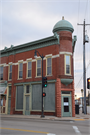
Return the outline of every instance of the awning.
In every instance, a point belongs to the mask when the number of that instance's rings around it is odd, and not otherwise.
[[[0,95],[5,93],[5,91],[7,87],[0,87]]]
[[[0,95],[3,94],[5,95],[7,92],[6,88],[7,90],[7,81],[6,80],[2,80],[1,82],[0,80]]]

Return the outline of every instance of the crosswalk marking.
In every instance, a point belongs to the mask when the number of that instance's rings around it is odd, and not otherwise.
[[[55,135],[57,134],[53,134],[49,133],[46,135]]]
[[[77,127],[78,126],[73,126],[73,130],[74,129],[76,133],[81,134]]]

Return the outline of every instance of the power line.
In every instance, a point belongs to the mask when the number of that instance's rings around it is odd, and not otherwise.
[[[76,84],[76,89],[82,80],[83,76],[83,75],[82,76],[79,81],[77,85]],[[86,69],[85,73],[88,69],[90,64],[90,60],[86,68]]]

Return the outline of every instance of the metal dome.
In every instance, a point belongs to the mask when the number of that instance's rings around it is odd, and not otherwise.
[[[69,31],[73,33],[74,29],[71,23],[65,20],[64,21],[64,17],[62,17],[62,20],[56,23],[53,29],[53,33],[60,31],[67,30],[65,31]]]

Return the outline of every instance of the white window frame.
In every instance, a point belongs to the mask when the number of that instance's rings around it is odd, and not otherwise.
[[[18,63],[18,79],[23,79],[23,61],[22,61]],[[19,78],[19,68],[21,62],[22,64],[22,78]]]
[[[71,75],[71,60],[71,55],[66,54],[64,55],[65,59],[65,75]],[[66,73],[66,56],[69,56],[69,70],[70,72],[68,73]]]
[[[8,75],[8,80],[12,80],[13,79],[9,79],[9,74],[13,72],[10,72],[10,67],[11,65],[14,66],[11,64],[9,64]]]
[[[26,75],[27,75],[26,77],[29,78],[31,78],[32,77],[32,60],[27,60],[27,71]],[[28,69],[28,62],[31,62],[31,69]],[[28,70],[31,70],[31,76],[29,77],[28,77]]]
[[[50,55],[46,56],[46,76],[51,76],[52,74],[52,55],[48,56]],[[47,59],[50,58],[51,58],[51,74],[49,75],[47,75]]]
[[[42,59],[41,58],[37,58],[36,61],[36,77],[41,77],[42,73],[42,66],[41,69],[41,75],[39,76],[37,76],[37,61],[40,60],[41,60],[41,67],[42,65]]]

